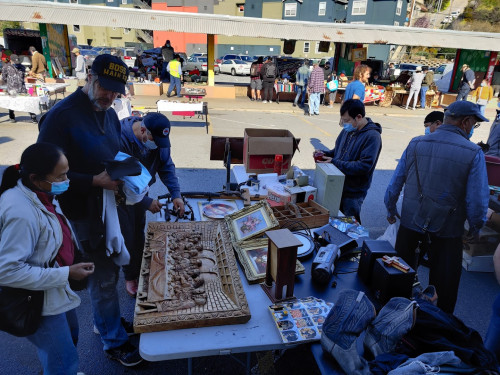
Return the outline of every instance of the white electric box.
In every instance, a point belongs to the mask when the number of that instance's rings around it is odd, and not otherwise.
[[[316,167],[313,186],[317,188],[317,194],[316,201],[321,205],[328,209],[330,213],[330,216],[338,216],[338,213],[340,205],[345,177],[343,173],[335,166],[331,163],[316,163]]]

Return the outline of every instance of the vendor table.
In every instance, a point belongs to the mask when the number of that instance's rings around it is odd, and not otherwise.
[[[38,115],[42,113],[41,105],[49,105],[49,96],[44,96],[36,97],[25,95],[10,96],[8,95],[0,95],[0,108],[3,108],[15,111],[31,113]]]
[[[208,135],[208,107],[207,102],[183,102],[164,100],[158,100],[157,103],[157,112],[172,112],[172,115],[187,116],[193,117],[196,114],[201,117],[205,116],[205,124],[207,133]]]
[[[42,88],[48,93],[50,98],[52,95],[56,95],[55,96],[54,100],[52,100],[52,105],[55,104],[58,99],[58,94],[62,94],[64,99],[66,91],[66,87],[69,87],[70,85],[66,83],[44,83],[43,85],[42,83]]]

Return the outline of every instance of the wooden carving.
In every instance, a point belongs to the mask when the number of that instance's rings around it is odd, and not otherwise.
[[[250,311],[240,279],[227,228],[226,223],[213,222],[175,223],[159,222],[150,222],[148,227],[135,310],[134,329],[138,333],[184,328],[243,323],[250,319]]]

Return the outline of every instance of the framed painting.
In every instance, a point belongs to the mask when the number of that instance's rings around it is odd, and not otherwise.
[[[354,62],[366,60],[367,54],[367,49],[365,48],[356,48],[352,50],[352,61]]]
[[[272,211],[267,201],[261,201],[256,204],[242,209],[234,213],[224,217],[229,229],[234,243],[239,243],[259,235],[278,226],[279,224]]]

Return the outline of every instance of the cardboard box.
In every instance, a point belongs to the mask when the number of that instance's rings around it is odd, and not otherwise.
[[[277,206],[281,206],[290,203],[296,203],[292,201],[292,197],[290,193],[285,190],[285,186],[279,183],[275,183],[267,186],[268,195],[267,196],[267,201],[271,207]]]
[[[494,272],[493,255],[476,256],[472,256],[467,253],[464,250],[463,254],[462,265],[465,270],[473,272]]]
[[[162,88],[161,84],[155,83],[134,83],[134,95],[155,96],[161,96],[162,94]]]
[[[329,210],[331,217],[338,216],[345,178],[344,174],[336,167],[331,163],[316,163],[316,167],[313,186],[317,188],[317,202]]]
[[[500,242],[500,234],[489,226],[485,226],[480,230],[478,239],[474,241],[463,241],[463,251],[469,255],[473,257],[478,256],[489,255],[493,255],[497,247]],[[467,221],[464,226],[465,230],[468,231],[468,226]],[[491,221],[487,224],[491,225]]]
[[[243,162],[248,173],[265,173],[274,172],[274,165],[275,155],[283,154],[282,174],[286,173],[291,167],[291,161],[294,153],[298,146],[300,139],[296,139],[290,131],[283,129],[257,129],[247,128],[244,133]]]

